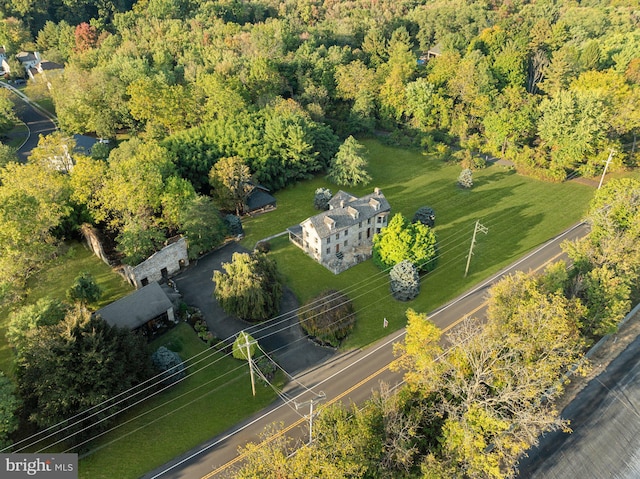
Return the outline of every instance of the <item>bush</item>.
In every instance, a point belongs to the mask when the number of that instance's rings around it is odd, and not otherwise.
[[[265,378],[269,381],[274,377],[276,370],[276,366],[273,361],[265,356],[261,356],[255,360],[255,364]]]
[[[394,298],[401,301],[408,301],[415,298],[419,293],[420,287],[418,271],[414,264],[407,260],[404,260],[397,264],[391,269],[390,276],[391,281],[390,286],[391,292]]]
[[[340,343],[352,330],[355,324],[355,310],[349,298],[343,293],[336,290],[327,290],[311,300],[302,307],[299,314],[299,318],[301,326],[306,333],[321,344],[327,344],[337,348]]]
[[[464,188],[469,189],[473,186],[473,178],[471,169],[467,168],[466,168],[464,169],[463,169],[458,178],[457,182],[459,186]]]
[[[213,334],[209,330],[205,320],[203,319],[198,319],[194,325],[194,329],[201,340],[209,344],[210,344],[213,338]]]
[[[248,360],[247,350],[248,348],[248,353],[251,358],[255,358],[257,349],[257,341],[248,333],[241,331],[237,336],[233,344],[232,349],[232,354],[234,358],[242,360]]]
[[[271,250],[271,246],[270,242],[266,241],[261,241],[256,244],[255,249],[258,252],[266,254],[267,253]]]
[[[164,373],[162,376],[162,384],[167,385],[175,383],[186,375],[184,364],[179,354],[170,350],[163,346],[161,346],[152,354],[152,363],[157,370]]]
[[[235,236],[244,234],[243,226],[241,220],[238,216],[231,214],[227,214],[224,219],[225,224],[230,235]]]
[[[435,211],[431,207],[427,206],[423,206],[418,209],[415,214],[413,218],[412,222],[415,223],[419,222],[431,228],[435,227]]]
[[[329,202],[332,198],[332,194],[329,189],[320,187],[315,190],[314,201],[314,206],[317,210],[324,211],[328,210],[329,206]]]

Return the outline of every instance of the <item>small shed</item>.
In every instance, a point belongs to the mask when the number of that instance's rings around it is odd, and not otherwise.
[[[173,304],[158,282],[153,282],[118,300],[106,306],[95,312],[96,315],[101,317],[110,325],[129,329],[133,331],[142,329],[144,333],[153,331],[168,321],[175,322]]]
[[[251,192],[248,196],[245,202],[245,213],[250,213],[275,209],[276,205],[276,198],[271,195],[268,189],[260,185],[253,185],[253,188]]]

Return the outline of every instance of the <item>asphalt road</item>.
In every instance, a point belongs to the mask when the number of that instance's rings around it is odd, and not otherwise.
[[[323,392],[326,397],[320,404],[324,405],[339,401],[348,404],[352,402],[360,403],[370,397],[372,391],[378,389],[381,380],[392,386],[401,382],[401,375],[388,371],[388,366],[393,359],[392,345],[403,339],[405,331],[401,330],[390,335],[368,348],[335,355],[327,361],[296,376],[284,391],[299,404],[307,403]],[[308,421],[303,415],[309,414],[308,405],[298,411],[291,402],[278,401],[269,407],[223,434],[144,476],[144,479],[193,479],[217,477],[232,477],[233,468],[241,459],[237,452],[239,447],[249,442],[259,442],[261,433],[271,424],[282,424],[286,434],[292,437],[305,438],[308,434]],[[449,330],[468,316],[483,319],[487,289],[502,276],[517,271],[537,271],[563,254],[559,244],[565,240],[571,240],[584,236],[588,230],[586,225],[578,224],[540,247],[503,270],[493,277],[429,315],[430,319],[443,330]]]
[[[33,149],[37,146],[39,139],[41,135],[48,135],[57,129],[56,125],[49,116],[33,105],[25,95],[17,89],[0,81],[0,85],[12,91],[18,98],[16,112],[18,118],[26,124],[29,130],[29,135],[25,143],[18,149],[17,153],[20,161],[25,162]]]

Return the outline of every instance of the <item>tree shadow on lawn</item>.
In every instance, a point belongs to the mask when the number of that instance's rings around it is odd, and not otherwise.
[[[478,218],[483,226],[488,230],[486,235],[482,234],[477,234],[471,272],[480,272],[511,259],[520,254],[525,250],[536,245],[527,243],[526,239],[529,235],[531,229],[540,225],[544,219],[544,213],[539,213],[531,215],[523,213],[529,208],[526,204],[501,209],[497,209],[488,214]],[[460,274],[463,274],[466,261],[466,255],[470,246],[476,220],[465,220],[454,222],[437,231],[440,238],[459,238],[458,244],[452,246],[449,254],[464,254],[464,258],[459,260],[456,264],[456,268],[461,267]]]

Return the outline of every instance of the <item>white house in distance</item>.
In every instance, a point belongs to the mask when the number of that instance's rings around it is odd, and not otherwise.
[[[298,225],[288,228],[290,240],[318,262],[336,274],[341,272],[358,263],[371,257],[373,236],[387,225],[390,211],[390,205],[379,188],[375,188],[373,193],[358,198],[341,190],[329,201],[329,210],[309,218]]]

